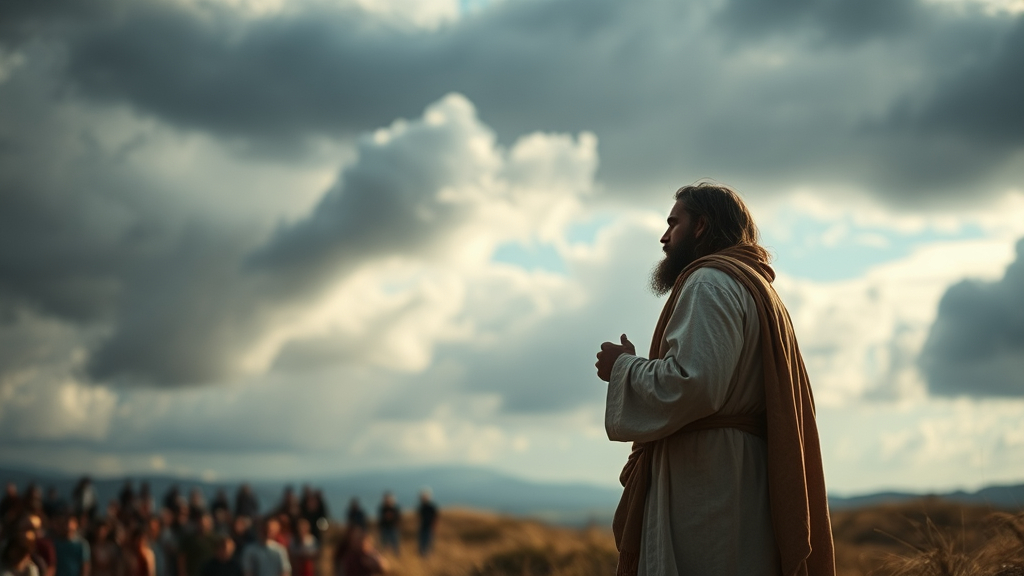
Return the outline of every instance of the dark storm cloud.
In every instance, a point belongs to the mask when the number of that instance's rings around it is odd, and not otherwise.
[[[845,185],[853,181],[898,204],[930,196],[951,198],[966,182],[983,183],[1021,147],[1020,73],[1020,16],[989,16],[969,8],[958,10],[912,0],[855,2],[851,0],[729,3],[720,8],[708,3],[553,0],[500,3],[432,31],[391,24],[353,9],[317,7],[268,18],[241,19],[226,10],[199,11],[163,2],[139,2],[84,19],[45,38],[68,46],[68,79],[90,97],[125,102],[184,126],[283,144],[310,134],[347,135],[416,114],[424,104],[454,90],[466,95],[505,142],[531,130],[595,131],[602,143],[602,179],[633,190],[712,174],[769,187],[798,181]],[[745,62],[761,50],[779,52],[781,66]]]
[[[88,130],[72,131],[55,117],[50,96],[55,87],[40,75],[24,74],[0,86],[0,283],[3,307],[28,307],[77,322],[89,322],[111,315],[116,306],[121,274],[160,249],[172,229],[177,215],[174,210],[161,211],[161,204],[136,193],[143,183],[117,170],[109,170],[111,162],[96,144],[95,135]]]
[[[970,141],[988,150],[998,150],[1004,147],[1019,148],[1024,142],[1024,95],[1024,15],[995,29],[974,30],[974,34],[987,34],[986,38],[977,38],[977,44],[952,55],[939,81],[939,87],[917,115],[912,111],[901,111],[921,131],[938,136],[949,136]],[[950,41],[956,45],[962,44],[954,38]]]
[[[325,271],[382,256],[395,254],[412,255],[430,248],[435,237],[463,221],[467,214],[465,205],[440,198],[442,190],[470,185],[479,174],[473,163],[473,138],[478,130],[471,105],[460,97],[451,96],[433,107],[435,111],[447,115],[443,124],[414,123],[395,130],[395,136],[383,144],[366,137],[359,143],[359,163],[345,171],[306,219],[279,229],[269,243],[252,255],[248,263],[253,269],[272,270],[278,274],[303,283]]]
[[[46,87],[23,82],[0,93],[2,105],[0,135],[12,143],[0,158],[0,310],[15,318],[21,309],[89,327],[106,336],[92,340],[84,368],[94,382],[172,386],[226,381],[253,369],[262,370],[273,359],[252,357],[271,329],[316,303],[326,287],[357,267],[382,256],[423,256],[462,222],[473,206],[464,199],[446,197],[441,193],[477,184],[484,171],[492,169],[493,135],[478,121],[471,103],[458,96],[448,96],[428,109],[429,120],[404,121],[359,140],[359,161],[345,169],[306,218],[279,227],[276,233],[190,212],[187,203],[168,206],[166,201],[182,191],[144,178],[120,154],[98,144],[98,135],[62,124],[61,114],[47,115]],[[5,360],[0,372],[15,365]]]
[[[941,300],[937,317],[921,355],[920,363],[932,394],[947,396],[1024,396],[1024,238],[1016,244],[1016,259],[1007,269],[1003,278],[995,282],[986,282],[966,280],[949,288]]]
[[[84,369],[96,380],[160,384],[203,383],[237,371],[238,349],[244,348],[266,316],[238,281],[228,281],[256,234],[197,216],[175,198],[182,185],[154,180],[125,159],[133,142],[110,148],[90,123],[82,123],[78,111],[68,107],[44,69],[53,55],[36,51],[28,56],[39,65],[22,69],[0,87],[0,253],[0,310],[8,310],[13,318],[38,317],[40,323],[54,320],[82,327],[93,336],[79,345],[92,353]],[[0,374],[17,368],[17,362],[4,358]]]

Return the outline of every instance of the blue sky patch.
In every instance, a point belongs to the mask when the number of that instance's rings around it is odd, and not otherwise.
[[[511,264],[530,271],[541,270],[563,274],[567,273],[567,267],[561,256],[553,245],[549,244],[532,243],[527,245],[514,242],[499,245],[492,256],[492,261]]]
[[[593,216],[587,220],[571,224],[566,233],[566,238],[570,243],[575,244],[581,243],[588,244],[593,244],[600,230],[612,224],[615,220],[615,215],[608,213],[601,213]]]
[[[908,233],[889,228],[856,225],[850,217],[835,221],[821,221],[805,215],[798,214],[782,225],[786,227],[786,234],[774,234],[772,229],[781,229],[778,224],[762,228],[762,243],[773,253],[775,269],[786,274],[818,281],[839,281],[862,276],[871,267],[907,257],[916,247],[933,242],[981,238],[986,235],[978,225],[966,225],[955,231],[947,231],[930,228]]]

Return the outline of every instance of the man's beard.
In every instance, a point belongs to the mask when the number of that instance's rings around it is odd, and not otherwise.
[[[661,296],[671,291],[677,279],[684,269],[696,259],[695,239],[688,238],[673,249],[668,250],[664,258],[652,270],[650,282],[650,289],[657,296]]]

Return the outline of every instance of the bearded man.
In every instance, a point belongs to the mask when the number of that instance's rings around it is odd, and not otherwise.
[[[618,575],[660,576],[665,575],[785,575],[835,576],[834,553],[811,391],[789,316],[771,283],[774,278],[767,251],[759,245],[758,230],[746,206],[732,189],[705,181],[678,189],[662,240],[665,257],[652,274],[652,289],[658,295],[671,292],[656,327],[648,359],[640,357],[623,333],[619,344],[605,342],[597,356],[597,375],[608,384],[605,423],[611,441],[633,441],[633,449],[620,478],[625,489],[612,523],[619,552]]]

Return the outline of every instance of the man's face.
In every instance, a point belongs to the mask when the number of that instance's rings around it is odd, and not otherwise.
[[[270,540],[276,538],[280,532],[280,526],[279,522],[275,519],[267,519],[264,530],[265,532],[265,539]]]
[[[76,534],[78,530],[78,523],[77,518],[73,516],[69,516],[65,521],[63,525],[64,529],[64,534],[66,537],[70,537]]]
[[[683,201],[677,201],[672,208],[667,219],[668,226],[660,241],[662,243],[665,256],[652,273],[651,284],[652,291],[659,295],[665,294],[671,290],[680,273],[697,258],[697,239],[701,231],[701,224],[686,210]]]

